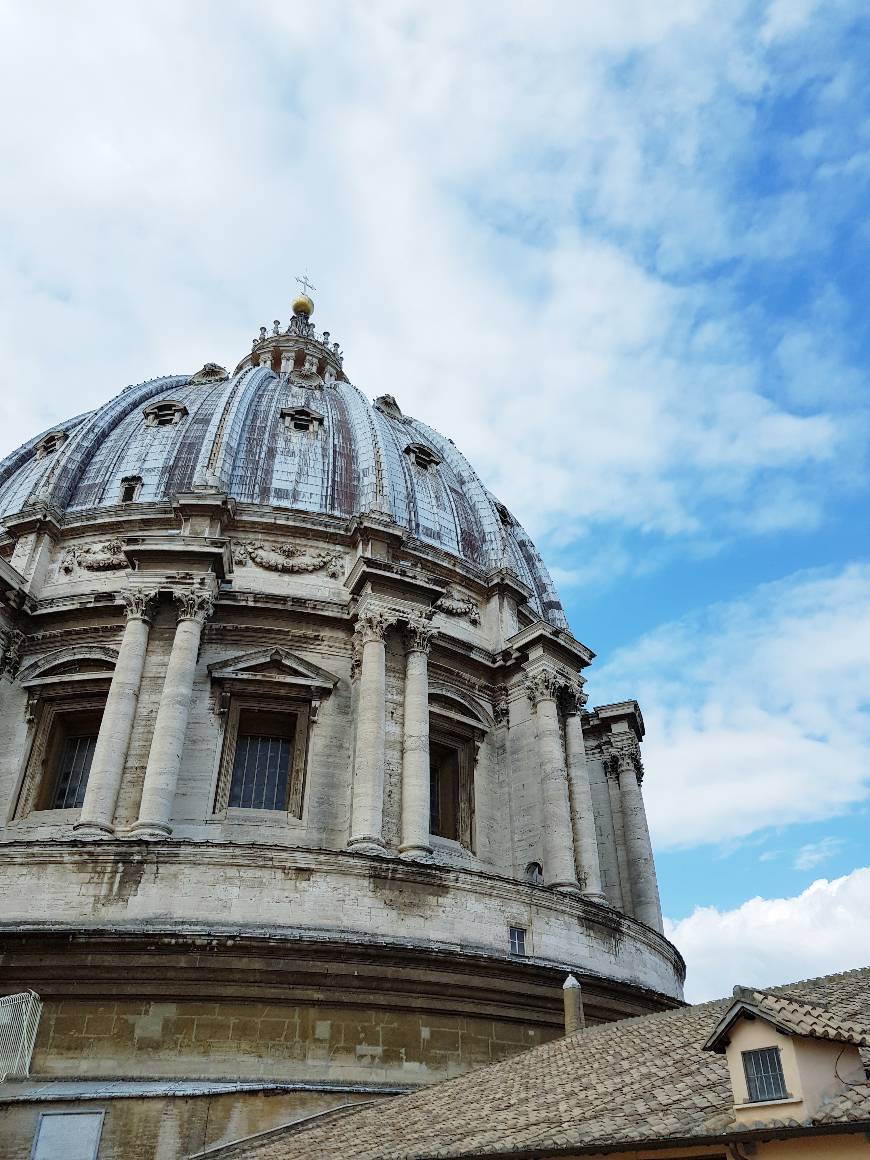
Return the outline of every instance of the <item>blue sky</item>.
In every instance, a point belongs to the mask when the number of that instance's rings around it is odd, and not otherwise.
[[[870,962],[868,819],[870,796],[870,549],[868,545],[868,186],[870,182],[870,15],[858,0],[669,0],[608,3],[380,0],[370,3],[49,3],[0,9],[0,86],[9,116],[0,129],[0,333],[4,370],[0,418],[7,446],[146,377],[239,360],[260,324],[287,315],[296,273],[307,266],[317,287],[317,319],[342,342],[350,375],[370,396],[391,392],[405,409],[450,435],[534,535],[556,577],[576,635],[599,654],[588,680],[593,702],[637,695],[648,725],[645,785],[665,904],[697,995]]]

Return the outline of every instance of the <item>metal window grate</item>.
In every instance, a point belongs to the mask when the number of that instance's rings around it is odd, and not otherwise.
[[[8,1077],[24,1078],[28,1076],[43,1004],[36,992],[27,992],[0,997],[0,1083]]]
[[[787,1094],[779,1049],[774,1047],[743,1052],[742,1056],[747,1084],[749,1102],[756,1102],[786,1098]]]
[[[286,810],[287,804],[290,762],[292,750],[292,738],[248,735],[240,735],[237,740],[232,778],[228,803],[230,807],[253,808],[272,810]]]
[[[68,737],[64,743],[59,763],[53,807],[57,809],[70,808],[79,808],[83,804],[87,783],[97,739],[95,735],[89,736]]]
[[[524,928],[510,926],[509,931],[509,938],[510,954],[522,957],[526,957],[525,937],[527,932]]]

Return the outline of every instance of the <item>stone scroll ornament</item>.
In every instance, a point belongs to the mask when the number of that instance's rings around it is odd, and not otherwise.
[[[123,554],[123,546],[121,540],[112,540],[105,543],[68,548],[62,557],[60,566],[63,572],[69,574],[76,567],[91,571],[108,571],[124,569],[128,564]]]
[[[435,609],[449,616],[466,618],[472,625],[479,625],[481,620],[479,606],[471,597],[460,594],[451,589],[443,595],[435,604]]]
[[[289,544],[269,544],[259,541],[235,544],[233,555],[234,562],[241,565],[253,564],[270,571],[286,573],[310,573],[325,570],[331,578],[341,578],[344,566],[343,553],[326,551],[307,551]]]
[[[10,678],[14,678],[20,666],[25,636],[21,631],[13,629],[0,629],[0,674],[7,674]]]

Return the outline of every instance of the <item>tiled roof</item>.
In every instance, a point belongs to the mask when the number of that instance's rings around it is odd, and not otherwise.
[[[820,1006],[802,1003],[784,995],[736,986],[732,1006],[708,1041],[707,1047],[717,1049],[728,1028],[743,1011],[748,1011],[772,1023],[787,1033],[854,1044],[861,1047],[870,1047],[870,1022],[867,1011],[858,1019],[844,1018],[839,1011]]]
[[[409,1095],[397,1097],[337,1118],[311,1122],[220,1151],[219,1155],[247,1160],[411,1160],[519,1153],[547,1154],[552,1151],[710,1137],[737,1130],[725,1057],[704,1051],[704,1043],[734,1002],[727,999],[589,1028],[503,1062]],[[819,1014],[824,1013],[840,1027],[862,1025],[870,1006],[870,967],[752,994],[803,1023],[811,1009],[813,1026],[832,1028]],[[813,1124],[870,1123],[870,1084],[862,1084],[831,1101]],[[782,1120],[780,1126],[798,1126],[795,1121]]]

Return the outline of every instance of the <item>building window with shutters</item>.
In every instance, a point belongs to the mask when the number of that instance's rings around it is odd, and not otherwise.
[[[457,842],[468,850],[473,850],[474,794],[473,789],[476,746],[472,738],[437,728],[434,724],[430,724],[430,834]]]

